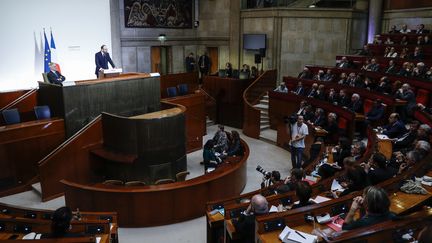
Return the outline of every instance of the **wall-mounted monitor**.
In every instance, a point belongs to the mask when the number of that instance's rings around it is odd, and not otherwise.
[[[253,50],[266,49],[266,34],[243,34],[243,49],[249,50]]]

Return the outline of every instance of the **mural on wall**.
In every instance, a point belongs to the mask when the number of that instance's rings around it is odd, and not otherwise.
[[[192,19],[193,1],[189,0],[124,0],[125,22],[125,27],[128,28],[192,28]]]

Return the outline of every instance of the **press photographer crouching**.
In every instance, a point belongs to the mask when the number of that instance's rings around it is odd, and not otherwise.
[[[263,175],[261,186],[262,189],[266,187],[268,187],[272,185],[276,185],[281,183],[283,182],[279,179],[281,178],[280,173],[279,171],[275,171],[269,172],[265,171],[259,164],[256,169],[259,172]]]
[[[297,184],[299,182],[303,180],[305,176],[303,169],[299,168],[293,168],[291,171],[291,175],[285,178],[285,179],[282,185],[277,186],[275,190],[277,194],[280,194],[296,190]]]

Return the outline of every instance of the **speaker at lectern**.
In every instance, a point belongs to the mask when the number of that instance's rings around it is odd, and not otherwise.
[[[120,75],[122,72],[122,68],[115,68],[113,69],[103,69],[99,71],[99,74],[98,79],[108,78],[112,77],[116,77]]]

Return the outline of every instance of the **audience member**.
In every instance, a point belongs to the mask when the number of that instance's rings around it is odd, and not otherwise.
[[[387,36],[386,42],[385,40],[384,44],[389,45],[395,44],[394,43],[389,36],[388,38]]]
[[[332,75],[332,71],[331,69],[327,69],[326,74],[324,76],[324,80],[322,81],[333,81],[334,77],[333,73]]]
[[[324,115],[324,110],[321,108],[316,108],[315,112],[314,117],[312,120],[308,120],[307,123],[313,126],[322,127],[325,125],[326,121],[325,114]]]
[[[424,45],[424,40],[423,36],[418,36],[417,38],[416,45]]]
[[[340,81],[339,79],[338,84],[347,85],[349,85],[348,79],[346,73],[341,73],[340,77]]]
[[[398,54],[395,49],[394,47],[391,47],[389,51],[385,56],[386,57],[392,58],[396,58]]]
[[[424,58],[424,57],[421,47],[417,46],[418,47],[415,47],[414,53],[412,53],[409,57],[410,59],[415,60],[423,60]]]
[[[318,85],[317,83],[313,83],[310,90],[306,93],[306,96],[311,98],[315,98],[317,94],[318,89]]]
[[[216,157],[216,152],[214,148],[215,142],[214,144],[214,140],[210,139],[205,143],[203,150],[203,160],[202,164],[204,164],[206,168],[213,168],[217,167],[218,164],[221,163],[221,159],[217,156]]]
[[[387,76],[382,76],[375,91],[381,93],[387,94],[391,94],[392,93],[392,89],[390,83],[390,82]]]
[[[353,93],[355,94],[352,94],[351,101],[347,107],[347,109],[353,112],[358,113],[363,113],[363,105],[361,99],[360,101],[360,97],[357,93]]]
[[[399,58],[404,59],[404,58],[408,58],[409,54],[409,49],[407,48],[402,48],[401,52],[399,56]]]
[[[287,93],[288,93],[288,89],[285,84],[286,83],[282,82],[280,84],[274,91],[278,92]]]
[[[313,78],[313,74],[312,73],[309,69],[310,68],[304,67],[303,71],[300,74],[299,72],[298,78],[301,79],[311,79]]]
[[[425,28],[424,24],[419,24],[416,31],[416,34],[425,34],[430,33],[430,31],[426,29]]]
[[[372,53],[369,48],[367,44],[366,43],[363,47],[363,49],[359,51],[358,55],[365,56],[372,56]]]
[[[293,91],[292,92],[298,95],[303,95],[305,91],[304,87],[303,86],[301,81],[300,80],[297,84],[297,86],[295,90]]]
[[[232,139],[229,146],[227,151],[224,154],[227,156],[242,156],[244,152],[242,147],[239,133],[236,131],[231,131]]]
[[[298,196],[299,202],[298,204],[294,204],[291,209],[294,209],[302,207],[307,206],[314,204],[314,202],[310,201],[310,199],[312,195],[312,189],[309,183],[304,181],[297,182],[296,193],[297,198]]]
[[[347,57],[344,56],[344,58],[343,56],[339,64],[338,63],[336,67],[341,68],[349,68],[349,63]]]
[[[327,101],[335,105],[337,105],[339,100],[338,101],[338,96],[334,89],[335,88],[331,88],[329,91],[327,98]]]
[[[424,45],[428,45],[432,44],[432,42],[429,36],[427,35],[428,36],[424,36]]]
[[[291,171],[291,175],[285,178],[284,183],[276,188],[276,192],[279,194],[280,194],[295,190],[298,184],[297,183],[303,180],[305,176],[303,169],[299,168],[293,168]]]
[[[324,101],[326,99],[325,94],[325,85],[321,84],[318,87],[318,89],[314,98],[319,99],[317,100],[322,100]]]
[[[356,191],[359,191],[370,185],[367,174],[366,173],[363,168],[359,165],[355,164],[354,166],[348,167],[345,174],[342,179],[341,178],[340,184],[345,190],[341,192],[339,196],[344,196]]]
[[[223,125],[219,125],[218,127],[219,129],[216,133],[213,138],[214,143],[215,143],[214,147],[216,152],[221,153],[224,151],[226,151],[228,148],[228,139],[227,134],[224,130],[224,126]]]
[[[242,242],[255,242],[255,218],[256,216],[268,214],[268,203],[265,197],[261,195],[257,194],[252,197],[250,204],[244,213],[237,219],[233,219],[233,224],[237,233],[239,234]]]
[[[367,226],[373,225],[387,220],[391,220],[397,216],[389,211],[390,205],[390,201],[386,192],[384,189],[377,187],[372,186],[365,189],[362,196],[354,198],[350,209],[346,217],[342,227],[343,230],[349,230],[362,227]],[[358,210],[363,211],[359,209],[363,209],[367,213],[357,220],[354,220],[356,214]]]
[[[416,97],[409,84],[405,82],[402,86],[396,93],[394,97],[397,99],[399,99],[407,102],[404,108],[401,112],[402,117],[403,115],[403,120],[406,120],[407,117],[412,115],[414,109],[416,105]]]
[[[381,100],[379,99],[375,99],[372,107],[370,111],[365,114],[365,118],[367,122],[368,123],[372,123],[378,121],[383,117],[384,113],[384,107]]]
[[[71,233],[70,231],[72,227],[71,225],[71,221],[73,217],[73,215],[71,209],[67,207],[61,207],[54,211],[53,215],[52,216],[51,229],[51,233],[49,234],[42,234],[41,238],[53,238],[74,237],[78,237],[83,236],[83,234],[75,233]]]
[[[361,165],[364,169],[368,176],[369,180],[372,185],[375,185],[386,180],[391,178],[396,174],[396,170],[390,167],[387,167],[387,161],[384,155],[380,152],[376,153],[372,156],[371,157],[367,163],[362,163]]]
[[[251,72],[249,66],[250,65],[244,64],[242,66],[242,70],[241,68],[240,73],[242,73],[246,78],[250,78]]]
[[[346,91],[345,89],[341,89],[339,92],[339,103],[338,105],[342,107],[347,107],[350,103],[350,98],[346,95]]]
[[[408,45],[408,39],[406,35],[405,35],[401,38],[400,45]]]
[[[391,113],[388,119],[389,123],[389,124],[383,127],[383,134],[388,136],[390,138],[398,138],[407,132],[406,131],[405,125],[400,119],[400,117],[398,113]]]
[[[390,59],[389,64],[385,71],[386,74],[392,74],[392,75],[397,73],[398,71],[395,63],[394,60],[391,60]]]
[[[319,70],[317,76],[316,74],[313,78],[313,80],[319,81],[323,81],[324,80],[324,76],[325,74],[323,70]]]
[[[204,54],[199,57],[198,64],[201,75],[201,77],[202,79],[204,75],[205,76],[209,74],[209,70],[211,65],[211,61],[209,57],[207,52],[204,53]]]
[[[398,31],[402,34],[409,34],[411,32],[410,28],[409,30],[406,24],[404,24],[400,27],[402,28]]]
[[[327,121],[321,127],[328,132],[325,138],[326,143],[331,144],[335,144],[337,143],[338,135],[339,128],[337,122],[337,117],[336,113],[330,112],[327,116]]]
[[[388,33],[390,34],[394,34],[399,33],[399,30],[397,30],[397,26],[395,25],[393,25],[389,31]]]

